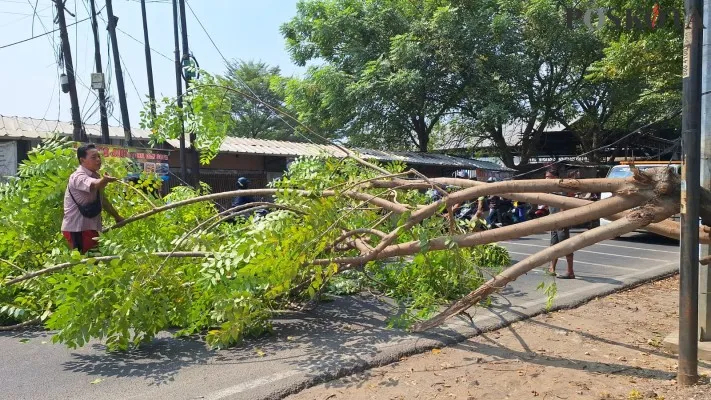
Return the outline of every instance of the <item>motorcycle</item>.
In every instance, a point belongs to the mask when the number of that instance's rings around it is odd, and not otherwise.
[[[544,217],[550,214],[550,212],[547,205],[537,205],[539,206],[535,209],[531,209],[529,213],[529,219],[534,219]]]

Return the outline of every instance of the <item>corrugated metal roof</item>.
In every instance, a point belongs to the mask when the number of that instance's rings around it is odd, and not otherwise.
[[[381,151],[376,150],[359,148],[352,150],[358,153],[364,158],[369,159],[374,159],[382,161],[402,161],[410,164],[439,166],[454,167],[462,169],[481,169],[501,171],[514,171],[514,170],[491,162],[432,153],[406,152]]]
[[[56,133],[67,136],[73,135],[73,124],[69,122],[57,121],[11,116],[4,116],[0,115],[0,137],[8,137],[18,139],[41,139],[53,136]],[[151,131],[132,127],[131,131],[133,138],[137,139],[146,140],[150,138]],[[85,129],[88,137],[101,137],[101,125],[85,124]],[[113,139],[123,139],[124,135],[123,128],[109,126],[109,136]]]
[[[267,155],[289,157],[329,155],[335,157],[344,157],[343,151],[334,145],[322,145],[318,144],[244,138],[226,137],[220,148],[220,152],[239,154]],[[432,153],[398,152],[359,148],[346,150],[358,154],[363,158],[386,162],[395,161],[401,161],[414,165],[423,165],[447,167],[461,169],[484,169],[498,171],[512,171],[514,170],[490,162]],[[7,137],[17,139],[40,139],[51,137],[56,132],[62,135],[73,135],[73,124],[67,122],[17,117],[0,116],[0,137]],[[100,125],[85,125],[86,132],[89,137],[100,137],[101,130]],[[150,130],[132,128],[133,137],[137,139],[150,139]],[[109,134],[112,139],[123,139],[124,135],[122,127],[109,127]],[[175,148],[179,148],[179,140],[168,140],[169,144]]]
[[[335,157],[344,157],[343,151],[334,145],[321,145],[317,144],[243,138],[226,137],[219,150],[226,153],[264,155],[292,157],[305,156],[317,156],[325,154]],[[515,171],[509,168],[490,162],[432,153],[403,152],[385,151],[361,148],[347,149],[346,150],[365,159],[372,159],[385,162],[402,161],[409,164],[448,167],[460,169],[482,169],[498,171]],[[168,143],[175,148],[179,147],[179,140],[169,140]]]
[[[336,146],[271,140],[266,140],[246,138],[226,137],[220,148],[220,152],[239,154],[269,155],[274,156],[296,157],[297,156],[317,156],[325,153],[334,156],[342,156],[343,152],[339,150]],[[172,139],[167,142],[175,148],[179,148],[179,141]],[[189,146],[189,140],[186,140],[186,146]]]

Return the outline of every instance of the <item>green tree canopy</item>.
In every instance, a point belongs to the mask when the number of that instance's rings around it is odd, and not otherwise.
[[[226,81],[233,90],[227,92],[231,102],[231,111],[234,122],[232,128],[227,134],[231,136],[263,139],[286,140],[299,141],[299,137],[294,135],[293,128],[294,123],[278,113],[273,108],[284,109],[284,95],[288,79],[281,76],[280,67],[271,67],[262,61],[240,61],[234,60],[227,63]]]
[[[453,69],[451,52],[462,29],[468,29],[467,36],[477,43],[465,43],[470,48],[487,41],[487,33],[478,29],[486,27],[486,20],[490,15],[481,1],[476,8],[450,1],[438,0],[413,1],[405,0],[301,0],[297,6],[297,16],[281,27],[293,60],[303,66],[310,62],[321,62],[320,66],[310,68],[303,82],[292,82],[288,89],[287,102],[297,109],[303,122],[329,132],[332,136],[346,138],[350,144],[384,148],[428,150],[431,133],[438,123],[446,119],[460,100],[467,82],[473,78],[470,67],[463,71]],[[467,15],[466,22],[460,8],[477,15]]]
[[[585,151],[594,149],[621,134],[655,120],[677,107],[680,100],[681,34],[671,15],[655,29],[624,31],[609,24],[600,32],[585,26],[582,19],[569,26],[566,18],[568,9],[584,7],[571,0],[484,0],[475,2],[452,0],[301,0],[295,18],[281,27],[293,60],[300,65],[313,64],[303,80],[291,80],[286,86],[286,102],[297,112],[301,121],[349,144],[394,149],[427,150],[444,143],[490,143],[508,167],[527,165],[536,154],[543,133],[555,124],[574,127]],[[606,0],[593,7],[608,7],[624,15],[626,9],[638,10],[637,3],[624,0]],[[679,6],[681,0],[666,0],[659,6],[664,10]],[[642,7],[651,16],[653,3],[644,1]]]

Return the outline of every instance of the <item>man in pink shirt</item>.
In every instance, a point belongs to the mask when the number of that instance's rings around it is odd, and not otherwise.
[[[108,184],[118,179],[105,173],[102,178],[98,173],[102,163],[101,156],[93,144],[78,147],[77,154],[80,165],[70,177],[64,198],[64,215],[61,228],[63,234],[72,249],[77,249],[83,254],[97,246],[97,239],[102,228],[101,210],[106,210],[118,222],[123,220],[103,194],[102,191]]]

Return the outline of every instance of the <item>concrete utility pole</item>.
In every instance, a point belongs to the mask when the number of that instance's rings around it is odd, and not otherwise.
[[[705,0],[703,15],[704,26],[702,60],[702,95],[701,106],[702,110],[701,139],[701,186],[707,189],[711,189],[711,96],[711,53],[711,0]],[[700,269],[699,306],[699,314],[700,342],[706,342],[711,341],[711,276],[708,265],[701,265]],[[710,246],[701,245],[700,257],[711,256]]]
[[[130,147],[133,144],[129,117],[126,99],[124,83],[122,72],[121,63],[116,34],[116,26],[119,19],[113,15],[112,0],[106,0],[106,6],[108,18],[108,29],[111,40],[117,87],[121,112],[126,145]]]
[[[182,72],[180,57],[180,46],[178,18],[178,7],[177,0],[172,0],[173,14],[174,36],[175,47],[174,51],[175,65],[177,104],[181,110],[183,106],[182,91]],[[187,182],[187,167],[185,143],[185,139],[184,124],[182,116],[179,116],[181,124],[181,134],[179,139],[180,147],[179,156],[180,154],[181,178],[183,182]]]
[[[97,15],[95,7],[95,0],[90,0],[90,6],[92,21],[92,28],[94,39],[96,72],[103,75],[101,54],[100,49],[100,42],[98,34],[98,28]],[[101,126],[102,141],[105,145],[110,143],[108,119],[106,104],[105,88],[99,88],[98,92],[100,112]]]
[[[64,10],[64,2],[61,0],[54,0],[57,9],[57,13],[60,32],[60,36],[65,67],[68,80],[72,119],[73,125],[73,140],[79,142],[83,140],[83,132],[76,86],[73,63],[69,41]]]
[[[677,382],[682,386],[692,385],[698,381],[698,311],[699,277],[699,254],[700,162],[701,86],[701,62],[703,34],[703,0],[685,0],[685,10],[686,20],[684,32],[683,67],[682,159],[681,212],[680,284],[679,360],[678,365]]]
[[[142,20],[143,24],[145,52],[147,75],[148,83],[151,118],[151,126],[152,128],[156,115],[155,96],[154,87],[152,66],[151,51],[149,41],[145,0],[141,0]]]
[[[189,132],[190,144],[191,179],[191,183],[197,188],[200,178],[200,170],[199,155],[194,145],[196,138],[195,132]],[[187,65],[189,64],[190,58],[186,20],[185,5],[185,0],[179,0],[181,25],[182,40],[183,44],[182,55],[182,61]],[[190,79],[189,73],[185,73],[186,94],[189,89]]]

